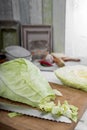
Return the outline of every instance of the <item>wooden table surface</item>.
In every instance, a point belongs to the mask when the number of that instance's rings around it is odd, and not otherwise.
[[[9,112],[1,110],[0,111],[0,130],[73,130],[77,124],[77,123],[72,122],[71,124],[56,122],[40,119],[28,116],[26,116],[24,115],[11,118],[8,115]],[[87,93],[82,91],[71,88],[64,86],[53,83],[50,83],[51,87],[54,88],[58,89],[63,95],[62,97],[58,97],[58,95],[55,100],[56,103],[59,99],[61,102],[61,103],[65,101],[63,100],[66,100],[70,103],[68,104],[72,104],[78,107],[79,108],[78,115],[78,121],[79,121],[87,107]],[[1,98],[0,97],[0,101],[4,102],[8,102],[13,103],[12,101],[9,101],[5,99]]]

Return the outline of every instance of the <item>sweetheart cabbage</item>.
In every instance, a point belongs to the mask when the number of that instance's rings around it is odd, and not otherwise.
[[[11,100],[24,103],[30,105],[34,107],[36,107],[47,112],[49,112],[58,117],[62,115],[66,116],[67,117],[74,121],[77,121],[77,107],[73,106],[71,110],[71,108],[69,104],[65,102],[61,105],[59,104],[57,105],[53,102],[54,101],[55,97],[55,93],[60,96],[62,96],[62,94],[61,93],[56,91],[55,89],[53,90],[46,79],[45,78],[41,73],[39,69],[31,62],[23,58],[18,58],[20,59],[16,59],[3,63],[4,64],[0,64],[0,96]]]
[[[28,104],[34,107],[38,106],[38,105],[40,102],[50,100],[55,98],[55,95],[47,80],[45,78],[41,73],[39,69],[31,62],[25,59],[19,58],[21,59],[17,59],[6,62],[2,64],[0,64],[0,96],[6,98],[16,101]]]
[[[73,66],[67,66],[60,68],[56,70],[55,71],[55,75],[56,75],[58,79],[60,79],[63,84],[69,86],[74,87],[74,88],[83,90],[87,92],[87,66],[83,65],[75,65]]]

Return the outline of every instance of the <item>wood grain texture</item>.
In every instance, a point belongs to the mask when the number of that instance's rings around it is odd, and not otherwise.
[[[50,121],[36,118],[28,116],[22,115],[23,116],[18,116],[13,118],[9,118],[8,116],[8,112],[6,111],[4,111],[0,110],[0,128],[3,130],[10,130],[8,129],[13,130],[73,130],[75,127],[77,123],[71,122],[73,123],[69,124],[57,122]],[[59,99],[60,100],[62,104],[63,103],[65,99],[66,100],[70,103],[68,104],[72,104],[78,107],[79,108],[78,115],[78,122],[82,116],[84,112],[87,107],[87,93],[80,90],[78,90],[64,86],[52,83],[50,83],[51,87],[59,90],[64,95],[61,97],[56,97],[55,102],[56,103],[57,103]],[[0,98],[0,101],[6,102],[13,103],[12,101]],[[18,103],[16,104],[20,104],[20,105],[22,104]]]

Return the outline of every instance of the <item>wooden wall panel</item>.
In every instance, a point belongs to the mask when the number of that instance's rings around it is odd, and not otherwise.
[[[19,0],[19,4],[20,18],[21,24],[30,24],[30,7],[31,9],[30,4],[30,0]]]
[[[64,53],[65,49],[65,20],[66,6],[66,0],[53,0],[53,22],[54,36],[53,35],[54,39],[54,48],[55,52],[57,52]]]
[[[30,23],[33,24],[42,24],[42,0],[30,0]]]
[[[14,20],[20,21],[20,11],[19,4],[19,0],[12,0],[12,5],[13,17]]]
[[[42,12],[43,24],[52,24],[53,18],[53,12],[52,14],[53,10],[53,0],[43,0],[42,7]]]
[[[13,18],[12,5],[12,0],[0,0],[0,19],[2,20],[6,19],[4,20],[9,20]]]

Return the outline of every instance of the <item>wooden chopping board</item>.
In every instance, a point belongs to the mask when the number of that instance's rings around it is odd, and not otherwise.
[[[71,124],[56,122],[40,119],[28,116],[23,115],[21,116],[14,117],[12,118],[8,117],[8,113],[10,112],[0,110],[0,129],[3,130],[74,130],[75,127],[77,123],[72,122]],[[65,101],[63,100],[67,100],[69,103],[70,104],[77,106],[79,108],[78,115],[78,122],[82,116],[84,112],[87,107],[87,93],[80,90],[75,90],[77,89],[67,87],[62,85],[59,85],[54,83],[50,83],[51,87],[59,90],[63,95],[62,97],[58,97],[58,95],[55,100],[56,103],[59,99],[61,102],[61,103]],[[14,103],[14,102],[1,98],[0,97],[0,101]],[[20,106],[20,103],[16,103],[19,104]]]

